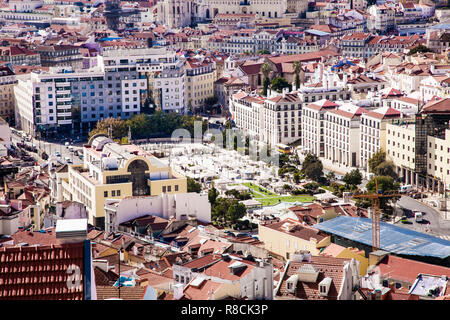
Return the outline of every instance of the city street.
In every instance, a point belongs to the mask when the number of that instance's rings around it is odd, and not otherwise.
[[[421,232],[429,233],[429,234],[440,237],[447,240],[450,240],[450,221],[443,220],[438,212],[430,207],[408,196],[403,196],[397,203],[398,212],[399,218],[405,214],[408,218],[408,223],[397,222],[396,224],[402,227],[415,230]],[[414,215],[413,211],[420,211],[424,213],[423,222],[420,223],[415,221]],[[430,226],[427,226],[428,222]]]
[[[12,132],[11,137],[12,141],[16,146],[18,142],[22,142],[30,146],[34,145],[38,149],[45,151],[51,158],[51,156],[56,157],[55,153],[58,152],[61,154],[59,160],[66,163],[66,158],[70,158],[73,164],[81,164],[84,162],[66,147],[63,142],[59,143],[42,141],[42,140],[33,139],[27,142],[20,136]],[[39,165],[46,162],[36,154],[28,151],[31,154],[36,158]],[[79,143],[73,146],[73,150],[82,151],[82,147]]]

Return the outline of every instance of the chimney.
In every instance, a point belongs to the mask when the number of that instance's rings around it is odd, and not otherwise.
[[[66,220],[57,220],[56,225],[55,234],[56,232],[56,238],[61,240],[64,243],[77,243],[86,240],[88,232],[88,223],[87,219],[68,219]]]

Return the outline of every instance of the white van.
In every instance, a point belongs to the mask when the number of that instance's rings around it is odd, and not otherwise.
[[[407,193],[412,191],[413,190],[413,186],[411,185],[403,185],[402,187],[401,185],[400,192],[403,193]]]
[[[414,213],[416,222],[422,222],[423,214],[423,213],[419,211],[415,211]]]

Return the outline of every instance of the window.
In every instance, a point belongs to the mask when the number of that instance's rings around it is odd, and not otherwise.
[[[163,186],[162,188],[162,192],[166,192],[166,186]]]
[[[104,191],[104,197],[108,197],[108,191]]]
[[[117,196],[120,196],[121,192],[120,190],[117,190],[117,194],[116,192]]]
[[[114,197],[115,197],[116,193],[115,190],[112,190],[111,192],[111,196]]]
[[[178,191],[178,185],[175,185],[175,191]]]
[[[168,192],[171,192],[171,186],[168,186],[167,188]]]

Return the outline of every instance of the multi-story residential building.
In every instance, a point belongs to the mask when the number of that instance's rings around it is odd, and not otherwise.
[[[14,72],[8,65],[4,65],[0,67],[0,116],[7,122],[11,125],[15,125],[15,111],[14,88],[15,84],[17,83]]]
[[[395,11],[391,8],[385,4],[380,5],[373,5],[368,8],[368,12],[372,15],[373,19],[369,19],[368,24],[368,29],[375,31],[379,33],[384,33],[391,30],[395,27]]]
[[[162,110],[167,112],[174,111],[179,113],[183,113],[187,111],[186,106],[187,106],[186,99],[186,76],[184,64],[184,61],[178,59],[171,65],[165,67],[161,72],[154,73],[153,84],[153,96],[156,106]],[[159,89],[159,93],[155,91]]]
[[[325,149],[325,123],[326,121],[325,114],[328,110],[337,108],[339,105],[326,99],[324,99],[311,103],[303,107],[302,114],[302,143],[303,151],[312,153],[320,157],[324,157],[326,152]]]
[[[360,262],[352,258],[338,258],[327,256],[312,256],[306,253],[298,252],[292,258],[285,266],[285,271],[280,279],[281,284],[277,286],[274,299],[282,300],[356,300],[357,294],[355,287],[359,285],[359,276]]]
[[[353,33],[344,35],[339,43],[339,47],[343,50],[342,54],[345,56],[354,57],[368,58],[368,53],[366,52],[366,48],[367,42],[370,40],[371,34],[361,33]]]
[[[422,104],[420,100],[414,98],[408,97],[400,97],[392,100],[390,106],[395,109],[406,115],[413,115],[417,113],[421,104]]]
[[[160,217],[166,219],[173,217],[178,221],[192,219],[196,219],[204,223],[211,223],[211,205],[209,202],[207,194],[200,194],[193,192],[191,193],[165,193],[155,196],[143,196],[129,197],[122,199],[107,199],[105,203],[105,231],[109,233],[117,232],[121,223],[149,215]]]
[[[61,191],[64,200],[76,201],[85,204],[90,224],[103,228],[105,224],[105,205],[107,199],[121,199],[132,196],[158,196],[164,193],[170,194],[187,193],[187,180],[157,158],[134,145],[119,145],[104,135],[96,135],[83,147],[84,161],[82,165],[69,165],[68,178],[62,180]]]
[[[253,96],[241,91],[231,96],[229,102],[232,118],[235,122],[237,127],[250,136],[255,139],[270,145],[274,146],[278,144],[289,144],[300,139],[302,134],[301,118],[302,108],[302,102],[296,92],[289,93],[285,90],[282,94],[274,93],[269,93],[268,97],[264,99],[258,96]]]
[[[307,225],[304,225],[300,222],[289,218],[279,222],[265,224],[260,224],[258,230],[258,237],[264,244],[265,249],[285,259],[291,259],[293,255],[301,250],[307,250],[313,255],[318,255],[321,248],[325,247],[330,244],[330,237],[326,234],[314,228]]]
[[[28,77],[19,80],[15,92],[17,104],[18,122],[26,132],[35,135],[38,130],[44,136],[57,132],[66,132],[70,134],[84,134],[91,130],[95,125],[97,121],[109,117],[116,117],[127,118],[139,114],[142,107],[148,100],[155,99],[162,108],[172,110],[176,109],[178,102],[180,109],[184,106],[182,93],[184,73],[176,69],[181,66],[174,53],[168,53],[163,49],[134,49],[128,50],[105,51],[102,56],[98,56],[98,65],[91,69],[73,72],[66,68],[51,68],[49,72],[32,72]],[[168,81],[155,81],[161,75],[168,75]],[[177,88],[180,93],[178,99],[176,92]]]
[[[0,61],[10,62],[13,65],[28,65],[26,66],[40,65],[41,61],[39,53],[28,49],[16,46],[12,46],[8,47],[0,47]]]
[[[415,167],[415,123],[415,118],[405,119],[400,122],[388,123],[386,125],[386,158],[390,160],[395,164],[398,176],[407,184],[412,184],[417,185],[420,181],[416,178]]]
[[[348,103],[340,106],[336,109],[332,109],[325,112],[325,125],[324,129],[325,145],[325,158],[344,166],[359,167],[359,149],[360,145],[359,141],[360,137],[360,116],[367,111],[360,107]]]
[[[429,101],[434,97],[441,97],[443,98],[450,97],[450,76],[444,75],[436,75],[434,76],[430,76],[420,81],[420,88],[419,86],[420,96],[421,100],[425,101]]]
[[[402,36],[385,36],[373,35],[369,33],[356,32],[346,34],[340,39],[338,45],[343,51],[344,56],[365,58],[369,58],[379,53],[387,51],[391,53],[403,53],[416,45],[425,43],[425,40],[418,35]]]
[[[78,47],[66,45],[39,45],[34,49],[40,56],[42,66],[47,67],[71,67],[74,69],[81,69],[83,65],[82,62],[83,58],[80,52],[80,48]]]
[[[301,139],[302,135],[302,101],[296,92],[287,93],[287,87],[282,94],[274,97],[268,98],[264,101],[264,107],[262,110],[262,123],[261,132],[263,141],[274,146],[277,144],[289,144]]]
[[[369,173],[368,166],[368,161],[372,156],[372,155],[380,150],[386,151],[386,124],[390,121],[401,118],[401,112],[390,107],[383,107],[361,114],[360,137],[360,166],[367,169],[365,170]]]
[[[216,77],[215,63],[208,57],[197,57],[186,59],[186,96],[187,106],[193,110],[199,108],[203,107],[207,98],[213,97],[214,93],[214,82],[217,80]]]

